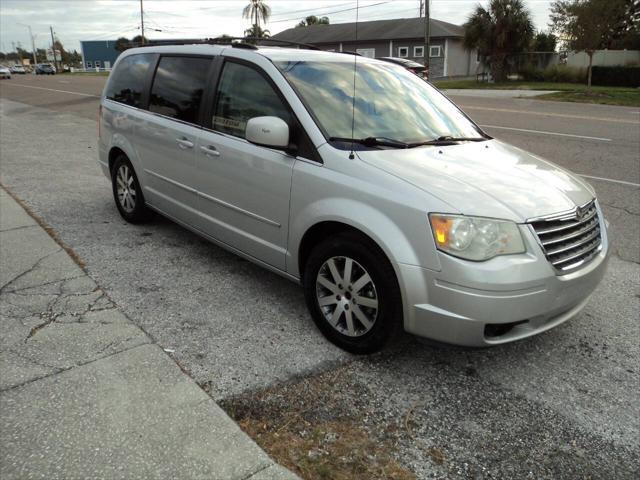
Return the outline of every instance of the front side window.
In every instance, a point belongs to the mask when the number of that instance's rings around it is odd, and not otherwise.
[[[340,60],[295,61],[285,60],[274,62],[286,78],[294,87],[328,137],[364,139],[370,137],[385,137],[407,143],[415,143],[433,140],[443,136],[462,137],[483,137],[482,133],[452,102],[422,79],[398,65],[357,58],[355,70],[356,82],[355,102],[353,100],[354,88],[354,61]],[[353,117],[351,106],[355,103],[355,116]],[[352,117],[354,119],[354,131],[352,136]]]
[[[212,121],[213,129],[222,132],[239,137],[245,138],[246,122],[253,117],[266,116],[273,116],[281,118],[291,126],[291,115],[288,109],[271,85],[257,70],[244,65],[232,62],[226,62],[220,81]]]
[[[197,123],[200,110],[200,106],[206,82],[211,59],[194,57],[161,57],[155,75],[151,91],[149,106],[150,111],[183,121],[191,123]]]
[[[153,54],[135,54],[127,57],[118,63],[116,70],[111,75],[106,90],[106,98],[135,107],[140,108],[144,89],[145,80],[151,64],[154,58]],[[90,66],[90,61],[87,65]]]

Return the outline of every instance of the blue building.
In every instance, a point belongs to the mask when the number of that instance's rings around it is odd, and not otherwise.
[[[120,53],[120,52],[115,49],[115,40],[99,40],[97,41],[81,41],[81,52],[83,60],[83,64],[85,68],[90,69],[98,68],[103,69],[108,69],[112,67]]]
[[[114,65],[117,58],[121,52],[115,50],[116,40],[94,40],[92,41],[81,41],[81,51],[84,68],[89,69],[95,69],[96,67],[102,69],[109,69]],[[199,39],[152,39],[148,40],[148,45],[155,45],[197,42],[202,41]]]

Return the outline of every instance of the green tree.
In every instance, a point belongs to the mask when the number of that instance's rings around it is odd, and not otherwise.
[[[489,64],[492,76],[495,81],[501,81],[505,79],[507,74],[510,56],[526,51],[531,44],[534,29],[529,11],[526,9],[522,0],[490,0],[488,9],[478,5],[475,10],[464,25],[465,29],[464,44],[467,49],[477,49],[482,56],[489,59]]]
[[[128,38],[124,37],[120,37],[116,40],[115,45],[115,49],[120,52],[122,52],[129,48],[130,48],[130,44],[131,42]]]
[[[329,25],[330,21],[328,17],[325,16],[323,17],[312,16],[307,17],[296,25],[296,27],[305,27],[311,25]]]
[[[539,32],[534,37],[532,46],[531,50],[535,52],[552,52],[556,50],[557,40],[556,36],[551,33]]]
[[[640,21],[640,4],[634,1],[624,0],[557,0],[551,7],[550,23],[551,29],[561,37],[569,49],[577,51],[585,51],[589,58],[587,81],[587,87],[591,86],[593,56],[596,50],[607,48],[620,48],[638,41],[638,33]]]
[[[271,9],[264,0],[250,0],[250,3],[244,7],[242,17],[251,20],[253,26],[260,27],[260,20],[262,20],[264,24],[266,24],[271,14]]]
[[[255,24],[250,28],[244,31],[245,37],[258,38],[265,38],[265,39],[270,37],[270,33],[269,30],[264,30],[260,27]]]
[[[141,35],[137,35],[131,39],[131,46],[133,47],[137,47],[143,45],[148,44],[149,40]]]

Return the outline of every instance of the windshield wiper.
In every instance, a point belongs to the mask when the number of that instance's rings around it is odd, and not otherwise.
[[[414,147],[426,145],[451,145],[456,144],[459,142],[467,141],[476,142],[485,141],[489,139],[485,137],[455,137],[448,135],[445,136],[441,136],[435,139],[427,141],[421,142],[417,142],[409,144],[409,147]]]
[[[394,148],[408,148],[413,145],[407,143],[389,138],[385,137],[368,137],[359,139],[355,139],[339,137],[330,137],[328,141],[336,141],[348,143],[352,143],[351,142],[364,145],[369,147],[380,146],[384,146]]]

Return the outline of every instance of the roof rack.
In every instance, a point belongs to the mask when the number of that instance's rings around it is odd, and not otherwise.
[[[257,43],[266,44],[265,46],[294,46],[300,48],[315,50],[319,50],[319,48],[313,45],[270,38],[254,37],[216,37],[218,38],[209,39],[212,43],[221,44],[230,44],[233,46],[246,44],[255,46]],[[276,44],[274,45],[268,45],[270,44]]]
[[[253,49],[258,49],[257,43],[263,44],[263,46],[294,46],[298,48],[302,48],[314,50],[320,50],[315,46],[303,43],[293,42],[269,38],[249,37],[226,37],[222,37],[199,39],[175,40],[164,40],[158,41],[150,40],[143,46],[174,45],[186,45],[199,44],[222,45],[228,45],[236,48]]]

